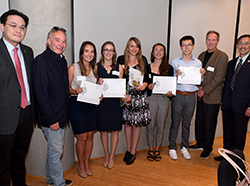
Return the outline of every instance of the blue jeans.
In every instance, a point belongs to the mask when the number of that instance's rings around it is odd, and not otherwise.
[[[65,129],[60,129],[56,131],[54,131],[47,127],[42,127],[42,129],[44,133],[47,140],[47,150],[46,169],[46,182],[49,183],[53,183],[54,186],[66,186],[65,181],[63,178],[63,168],[61,162],[61,157],[63,152],[64,140]]]

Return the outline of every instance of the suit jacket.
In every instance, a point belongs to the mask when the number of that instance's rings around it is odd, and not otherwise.
[[[224,110],[229,103],[231,96],[231,102],[233,111],[240,114],[244,114],[247,108],[250,107],[250,54],[248,57],[241,68],[238,74],[235,82],[234,91],[231,93],[230,85],[231,79],[233,75],[236,63],[238,59],[238,58],[232,59],[234,60],[229,61],[225,78],[225,80],[222,97],[222,111]]]
[[[33,68],[32,72],[33,76],[33,83],[34,93],[36,101],[36,114],[37,124],[44,127],[49,127],[59,121],[59,125],[61,128],[65,126],[68,121],[68,115],[69,93],[69,84],[67,67],[67,63],[64,57],[54,53],[51,49],[47,47],[47,49],[41,54],[36,57],[33,63]]]
[[[203,101],[208,104],[217,104],[221,103],[222,92],[224,79],[226,73],[228,58],[227,54],[217,49],[216,49],[210,58],[205,66],[206,73],[205,73],[203,82],[202,82],[201,86],[202,86],[205,93],[203,97]],[[204,51],[199,55],[198,59],[202,61],[203,64],[203,62],[205,57],[206,51]],[[211,69],[211,67],[215,70],[209,70],[209,68]]]
[[[20,111],[21,107],[21,90],[16,72],[13,62],[5,44],[2,38],[0,40],[0,135],[12,135],[16,130],[18,124]],[[31,103],[33,109],[32,87],[31,68],[32,70],[33,53],[32,49],[26,45],[20,44],[21,49],[23,54],[24,60],[26,67],[27,76],[30,89]]]

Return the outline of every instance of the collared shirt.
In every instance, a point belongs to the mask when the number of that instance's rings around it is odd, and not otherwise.
[[[236,63],[234,71],[235,70],[236,70],[238,64],[241,58],[242,60],[242,66],[248,57],[250,53],[249,53],[242,58],[238,57],[238,59]]]
[[[183,60],[182,56],[180,57],[178,57],[172,60],[170,64],[173,66],[174,70],[174,76],[176,76],[176,74],[177,68],[178,70],[180,66],[191,67],[195,67],[202,68],[202,64],[200,60],[196,58],[195,59],[192,55],[192,59],[187,63]],[[197,89],[199,88],[195,85],[187,84],[178,84],[177,82],[176,90],[178,90],[184,92],[191,92],[199,90]]]
[[[20,60],[21,66],[23,77],[26,93],[28,104],[29,105],[31,104],[30,97],[30,93],[28,81],[27,76],[25,64],[23,55],[19,44],[17,45],[18,51],[17,49],[18,56]],[[13,50],[15,47],[12,45],[3,37],[3,40],[11,57],[14,67],[15,67],[14,55],[14,51]]]

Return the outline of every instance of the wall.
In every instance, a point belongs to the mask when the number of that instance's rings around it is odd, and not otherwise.
[[[8,1],[6,0],[0,0],[0,6],[1,4],[0,9],[0,14],[1,14],[9,9]],[[0,28],[0,34],[2,37],[2,32]]]
[[[134,36],[138,37],[142,44],[143,50],[143,54],[149,59],[152,45],[157,42],[161,42],[166,44],[166,40],[168,20],[168,0],[128,0],[124,1],[110,0],[97,0],[91,1],[84,0],[80,1],[74,1],[74,47],[74,51],[75,62],[78,61],[78,54],[81,43],[85,40],[91,40],[96,44],[99,60],[100,54],[100,47],[107,39],[115,42],[118,55],[123,54],[126,43],[129,37]],[[235,26],[238,0],[211,0],[207,1],[195,0],[173,0],[172,21],[170,53],[170,61],[181,54],[178,42],[183,35],[190,34],[194,36],[196,40],[196,45],[193,53],[196,58],[201,51],[206,50],[205,41],[205,35],[208,30],[214,29],[220,32],[221,36],[220,43],[218,48],[224,51],[229,55],[229,59],[232,59]],[[241,18],[239,30],[239,35],[250,32],[249,16],[250,0],[242,0],[241,14]],[[104,155],[100,139],[99,132],[96,132],[94,139],[94,145],[92,158],[99,157]],[[116,153],[124,153],[126,149],[124,130],[120,131],[120,138]],[[142,134],[138,146],[138,150],[147,148],[145,132],[145,127],[142,127]],[[168,136],[170,123],[170,119],[168,118],[165,131],[163,146],[168,145]],[[222,136],[222,121],[220,112],[218,120],[218,124],[216,136]],[[0,0],[0,14],[7,9],[7,0]],[[194,141],[194,122],[192,120],[190,137],[190,141]],[[180,132],[177,141],[180,142]],[[72,63],[70,58],[68,62]]]
[[[74,1],[75,44],[75,61],[78,61],[78,53],[79,47],[84,40],[91,40],[96,44],[99,60],[100,54],[100,47],[106,40],[110,40],[114,42],[116,46],[118,55],[123,54],[126,43],[129,37],[134,36],[139,38],[143,47],[143,54],[149,59],[152,45],[157,42],[161,42],[166,44],[166,40],[168,21],[168,7],[169,1],[163,0],[139,0],[135,1],[131,0],[123,1],[107,0],[105,1],[99,0],[93,1]],[[207,31],[212,29],[216,30],[221,34],[220,43],[218,48],[226,52],[231,60],[232,59],[236,17],[238,0],[212,0],[208,1],[194,0],[173,0],[170,54],[170,60],[181,55],[179,44],[179,39],[184,35],[189,34],[194,36],[196,40],[196,45],[193,53],[196,58],[202,50],[206,50],[205,39],[205,35]],[[92,157],[98,157],[104,155],[100,140],[99,131],[94,136],[94,145]],[[242,22],[246,23],[248,18],[247,11],[250,7],[250,0],[242,0]],[[124,130],[120,131],[120,138],[116,153],[124,153],[126,149]],[[142,127],[141,137],[138,146],[138,150],[147,148],[145,132],[145,127]],[[168,138],[170,123],[170,117],[166,124],[163,146],[168,145]],[[219,115],[216,136],[222,136],[222,120],[220,111]],[[249,24],[240,24],[240,34],[249,32]],[[194,141],[194,118],[191,125],[190,141]],[[180,143],[181,132],[180,131],[176,142]]]

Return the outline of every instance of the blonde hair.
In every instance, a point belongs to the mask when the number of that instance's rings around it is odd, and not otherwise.
[[[144,70],[145,72],[144,62],[142,56],[141,44],[138,38],[134,37],[131,37],[127,42],[126,47],[124,51],[124,62],[125,74],[128,74],[128,63],[130,59],[129,47],[132,40],[133,41],[134,41],[137,46],[139,49],[138,53],[136,55],[137,60],[139,69],[140,69],[142,75],[146,74],[145,73]]]

